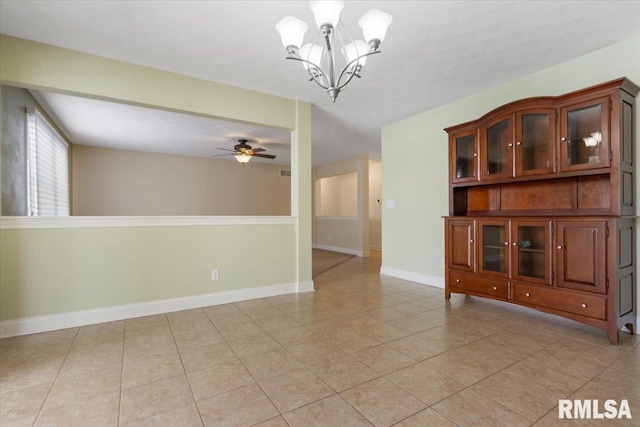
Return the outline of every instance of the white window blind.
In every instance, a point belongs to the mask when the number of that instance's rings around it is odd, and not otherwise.
[[[69,191],[68,145],[64,140],[39,111],[27,111],[28,158],[29,198],[29,210],[31,216],[70,216]]]

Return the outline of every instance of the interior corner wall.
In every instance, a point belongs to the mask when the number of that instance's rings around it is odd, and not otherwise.
[[[382,203],[382,162],[369,162],[369,237],[370,241],[369,248],[376,250],[380,250],[382,246]]]
[[[523,98],[538,96],[556,96],[625,76],[640,85],[640,36],[638,36],[451,103],[386,126],[382,130],[383,219],[382,244],[382,273],[439,286],[444,286],[444,270],[442,264],[444,257],[444,222],[442,217],[448,214],[448,138],[444,128],[476,119],[500,105]],[[640,108],[636,108],[635,145],[640,144]],[[636,195],[635,200],[639,200],[640,174],[636,174]],[[640,164],[640,150],[636,150],[636,164]],[[390,200],[395,201],[395,208],[387,205]],[[640,100],[636,98],[636,106],[640,105]]]
[[[232,158],[227,160],[154,153],[78,145],[72,147],[73,216],[160,216],[203,215],[281,216],[291,214],[291,178],[280,174],[281,169],[289,170],[291,166],[263,163],[253,161],[246,165],[241,165]]]
[[[360,256],[369,256],[369,208],[368,204],[369,182],[368,155],[363,155],[355,158],[322,165],[314,168],[314,178],[316,182],[323,178],[356,172],[357,176],[357,215],[353,217],[327,216],[318,216],[314,211],[314,247],[322,249],[353,254]],[[322,197],[318,195],[319,187],[314,182],[314,197],[316,206]]]

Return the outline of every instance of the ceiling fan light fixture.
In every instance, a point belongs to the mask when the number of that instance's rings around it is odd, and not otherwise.
[[[252,156],[251,156],[247,154],[238,154],[234,155],[235,158],[239,163],[244,164],[248,163],[251,159]]]
[[[366,57],[381,52],[377,49],[386,36],[387,29],[393,19],[391,15],[376,9],[367,12],[358,22],[363,30],[365,41],[359,40],[354,41],[344,28],[341,22],[340,14],[345,5],[345,1],[310,1],[310,7],[320,31],[317,37],[324,40],[324,47],[311,43],[303,44],[303,37],[308,25],[296,18],[290,17],[285,18],[276,25],[276,29],[281,35],[282,41],[288,54],[286,58],[302,62],[313,81],[325,90],[334,104],[338,95],[354,77],[361,78],[360,73],[366,62]],[[298,38],[289,38],[286,32],[294,25],[297,29]],[[342,52],[342,62],[337,57],[336,52]]]

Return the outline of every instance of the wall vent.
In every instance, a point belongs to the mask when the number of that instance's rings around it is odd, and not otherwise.
[[[289,170],[280,170],[280,176],[289,177],[291,177],[291,171]]]

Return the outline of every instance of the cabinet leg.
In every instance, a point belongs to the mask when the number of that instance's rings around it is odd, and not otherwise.
[[[635,333],[635,327],[634,323],[628,323],[624,325],[629,331],[631,335],[634,335]]]
[[[617,328],[615,326],[607,328],[607,334],[609,342],[613,345],[618,345],[619,336],[619,332]]]
[[[445,300],[448,300],[446,301],[450,300],[451,293],[447,291],[445,291]]]

